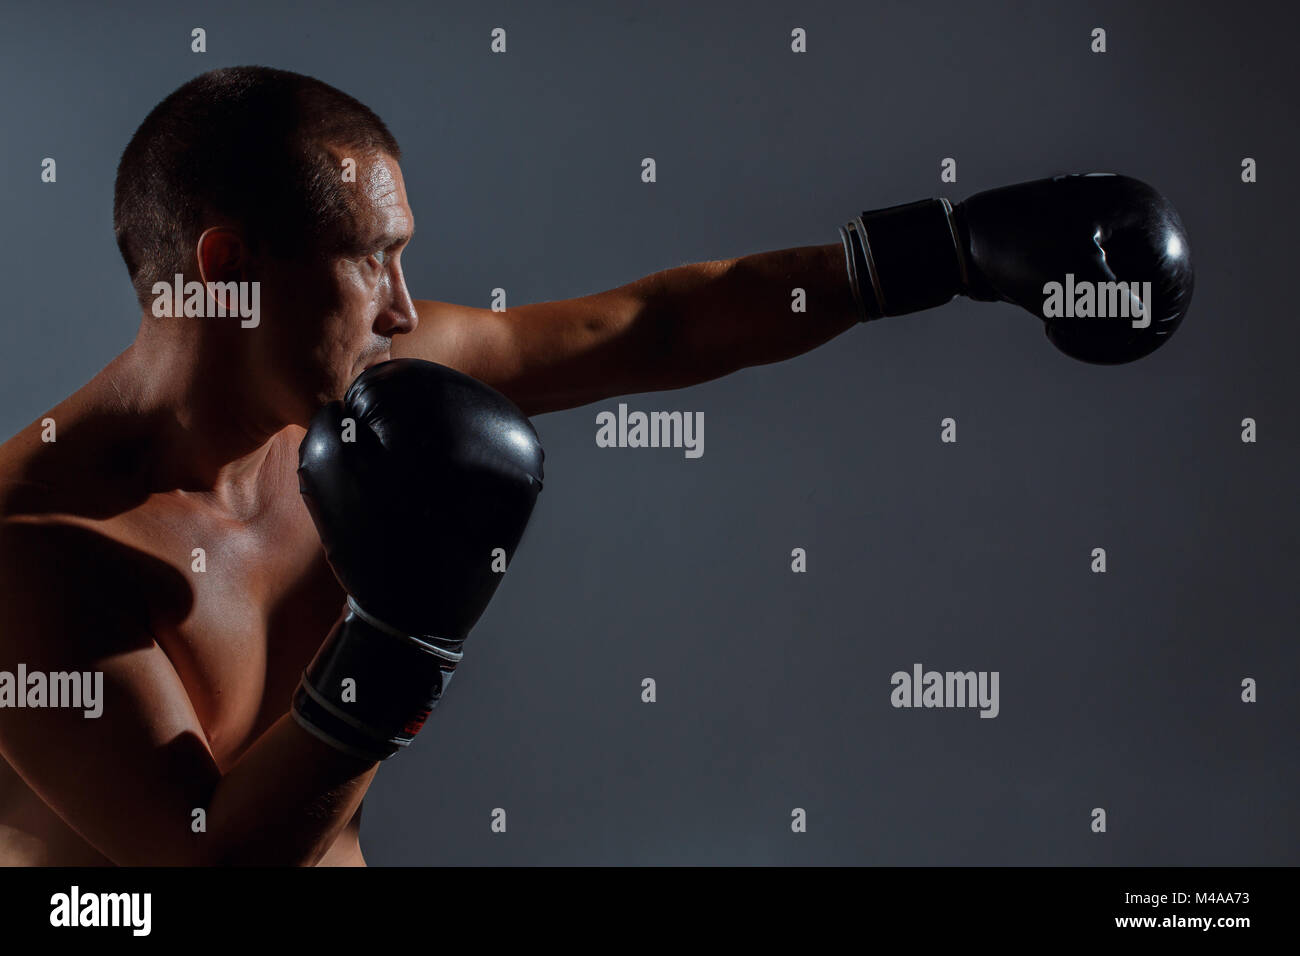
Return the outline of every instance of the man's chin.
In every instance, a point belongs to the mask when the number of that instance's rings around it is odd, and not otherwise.
[[[297,422],[305,427],[309,424],[312,417],[319,408],[329,403],[342,400],[352,383],[367,369],[391,360],[391,356],[387,353],[358,361],[347,374],[345,379],[335,381],[320,386],[315,392],[309,409],[298,410],[300,416],[305,415],[305,420]]]
[[[337,386],[332,386],[318,390],[309,400],[295,409],[292,423],[307,429],[318,411],[326,405],[342,400],[348,384]]]

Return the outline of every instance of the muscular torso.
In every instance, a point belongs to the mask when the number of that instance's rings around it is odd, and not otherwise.
[[[100,559],[117,568],[127,585],[119,597],[141,618],[182,681],[219,768],[225,773],[263,732],[286,713],[297,678],[341,612],[346,598],[324,559],[318,537],[296,487],[297,446],[303,431],[294,425],[275,436],[260,474],[255,512],[236,521],[222,515],[200,496],[177,491],[146,494],[131,484],[137,470],[109,431],[85,413],[85,401],[57,408],[58,443],[39,444],[30,428],[0,448],[0,507],[6,520],[53,523],[91,533]],[[0,758],[0,865],[103,865],[111,863],[43,802],[4,760]],[[358,841],[360,809],[323,859],[320,865],[364,865]],[[203,570],[197,570],[195,549],[202,549]],[[0,659],[0,669],[12,670],[16,662]]]

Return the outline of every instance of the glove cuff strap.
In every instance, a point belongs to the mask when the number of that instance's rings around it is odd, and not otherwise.
[[[857,220],[851,220],[840,228],[839,232],[844,251],[849,284],[859,317],[859,322],[865,322],[876,316],[869,314],[861,289],[861,282],[870,275],[870,271],[863,244],[860,237],[861,223]]]
[[[352,596],[348,594],[347,603],[352,612],[360,619],[373,628],[389,636],[415,644],[422,649],[454,667],[463,659],[463,641],[450,641],[428,636],[417,636],[394,628],[365,611]]]
[[[944,304],[966,287],[968,271],[951,203],[946,199],[930,199],[862,213],[841,228],[851,286],[864,321],[914,312]]]
[[[349,598],[348,611],[333,628],[302,675],[290,705],[296,722],[316,737],[346,753],[372,760],[383,760],[409,745],[440,701],[463,656],[460,641],[439,641],[435,638],[413,636],[397,630],[370,616]]]

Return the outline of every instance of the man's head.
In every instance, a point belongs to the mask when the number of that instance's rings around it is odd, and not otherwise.
[[[308,76],[258,66],[212,70],[184,84],[154,108],[131,139],[118,166],[114,208],[115,234],[147,322],[182,323],[187,340],[218,353],[246,388],[258,389],[284,420],[305,423],[317,404],[337,397],[364,366],[386,356],[389,336],[411,329],[416,320],[397,257],[414,228],[399,166],[400,149],[381,119],[353,97]],[[259,323],[252,329],[231,318],[151,318],[155,282],[171,285],[178,272],[189,282],[259,282]],[[345,177],[345,159],[355,161],[355,182]]]

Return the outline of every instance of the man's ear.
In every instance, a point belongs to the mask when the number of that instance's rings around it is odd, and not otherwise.
[[[241,234],[235,230],[227,227],[212,227],[202,233],[196,244],[196,258],[199,271],[199,278],[209,290],[209,295],[228,311],[238,306],[237,302],[227,300],[226,290],[211,287],[211,283],[241,282],[247,279],[246,272],[249,261],[249,250]]]

